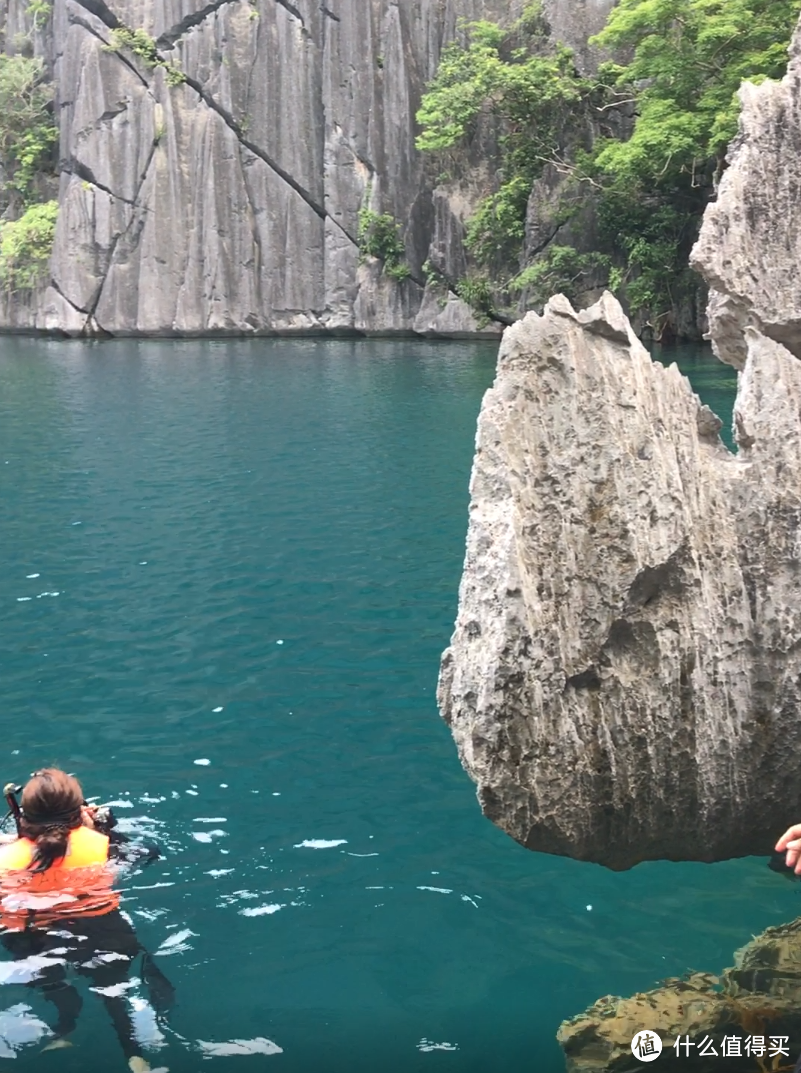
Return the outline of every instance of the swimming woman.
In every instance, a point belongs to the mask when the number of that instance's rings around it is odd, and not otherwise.
[[[36,987],[56,1008],[58,1015],[50,1048],[69,1045],[67,1038],[75,1028],[83,1000],[67,979],[67,965],[89,980],[102,998],[132,1073],[144,1073],[150,1068],[137,1043],[125,991],[133,959],[143,953],[143,973],[163,1013],[171,997],[172,988],[144,951],[127,917],[119,910],[120,896],[114,889],[114,871],[109,862],[120,857],[130,857],[131,844],[120,834],[96,829],[97,809],[86,804],[79,781],[59,769],[51,768],[36,772],[22,790],[17,840],[0,847],[0,941],[15,959],[51,954],[29,987]],[[152,858],[154,850],[144,850]]]

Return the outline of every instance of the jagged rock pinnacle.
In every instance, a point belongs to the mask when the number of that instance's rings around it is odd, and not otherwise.
[[[551,301],[540,318],[533,313],[504,333],[496,380],[481,409],[472,479],[467,551],[455,632],[441,665],[438,701],[487,816],[530,849],[566,855],[623,869],[650,858],[712,860],[768,852],[788,821],[801,813],[799,698],[801,687],[801,365],[783,346],[750,329],[743,342],[748,354],[735,408],[740,454],[731,454],[717,436],[719,424],[676,369],[656,364],[633,334],[616,300],[607,293],[591,310],[576,314],[562,295]]]

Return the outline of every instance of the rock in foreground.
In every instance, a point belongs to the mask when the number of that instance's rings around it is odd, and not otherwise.
[[[740,454],[731,455],[717,436],[721,422],[699,401],[676,368],[656,365],[634,335],[617,302],[607,293],[594,308],[577,314],[563,296],[552,299],[541,318],[532,313],[504,333],[495,384],[485,397],[479,420],[466,558],[455,633],[442,661],[438,700],[486,815],[526,847],[592,861],[620,870],[651,858],[713,860],[767,852],[790,819],[801,815],[799,694],[801,690],[801,365],[782,345],[749,329],[735,415]]]
[[[711,1073],[716,1070],[728,1073],[752,1073],[794,1069],[794,1061],[801,1047],[801,919],[789,924],[769,929],[735,954],[735,967],[726,970],[719,979],[707,973],[693,973],[682,979],[667,979],[662,987],[627,998],[607,996],[576,1017],[564,1022],[556,1035],[565,1053],[567,1073],[624,1073],[643,1068],[632,1056],[631,1041],[643,1028],[659,1033],[663,1046],[658,1068],[663,1073]],[[763,1036],[764,1052],[757,1041],[755,1052],[744,1040]],[[740,1039],[739,1057],[736,1044],[723,1043],[725,1038]],[[779,1053],[783,1046],[790,1055]],[[702,1047],[705,1038],[712,1042]]]

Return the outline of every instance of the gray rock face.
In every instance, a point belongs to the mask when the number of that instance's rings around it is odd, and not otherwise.
[[[729,166],[722,179],[717,201],[709,207],[692,258],[693,266],[707,279],[713,291],[709,309],[710,333],[718,358],[742,369],[747,353],[744,330],[749,325],[782,344],[796,357],[801,357],[801,273],[797,270],[801,253],[801,199],[799,195],[799,162],[801,158],[801,29],[791,45],[789,67],[783,82],[766,82],[758,87],[746,82],[740,90],[742,109],[739,135],[730,150]]]
[[[586,71],[596,69],[600,57],[598,51],[588,44],[590,38],[600,32],[617,0],[543,0],[543,11],[551,28],[553,36],[575,50],[579,66]]]
[[[426,297],[422,266],[433,249],[451,279],[461,275],[463,205],[434,187],[414,146],[416,114],[424,84],[434,75],[442,45],[455,36],[458,18],[513,19],[524,0],[426,0],[399,4],[386,0],[118,0],[56,0],[50,27],[33,42],[54,69],[61,134],[61,206],[49,286],[33,298],[3,300],[0,325],[76,332],[173,333],[339,331],[482,334],[468,308],[452,294],[437,300]],[[365,205],[393,215],[402,225],[412,279],[398,286],[381,275],[379,263],[359,266],[357,213]],[[163,67],[152,68],[128,51],[110,51],[112,29],[119,25],[146,30],[157,42],[161,57],[179,67],[187,81],[170,86]],[[31,26],[24,0],[9,0],[0,19],[7,44]]]
[[[563,296],[551,300],[541,318],[531,313],[504,333],[494,387],[486,394],[479,418],[466,555],[455,633],[442,661],[438,699],[486,815],[530,849],[566,855],[623,869],[650,858],[713,860],[766,852],[801,806],[801,787],[793,757],[801,745],[801,484],[801,365],[783,346],[750,328],[743,337],[746,357],[735,408],[739,455],[729,453],[718,437],[720,422],[699,401],[676,368],[656,365],[634,335],[616,300],[607,293],[596,306],[577,315]]]

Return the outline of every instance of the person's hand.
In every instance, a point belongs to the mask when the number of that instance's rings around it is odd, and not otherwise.
[[[801,824],[796,824],[788,829],[782,837],[778,841],[775,848],[777,852],[786,852],[785,862],[787,867],[793,869],[796,875],[801,875]]]
[[[94,817],[98,807],[94,805],[85,805],[81,807],[81,815],[83,825],[93,830],[95,829]],[[801,826],[798,830],[801,831]]]

